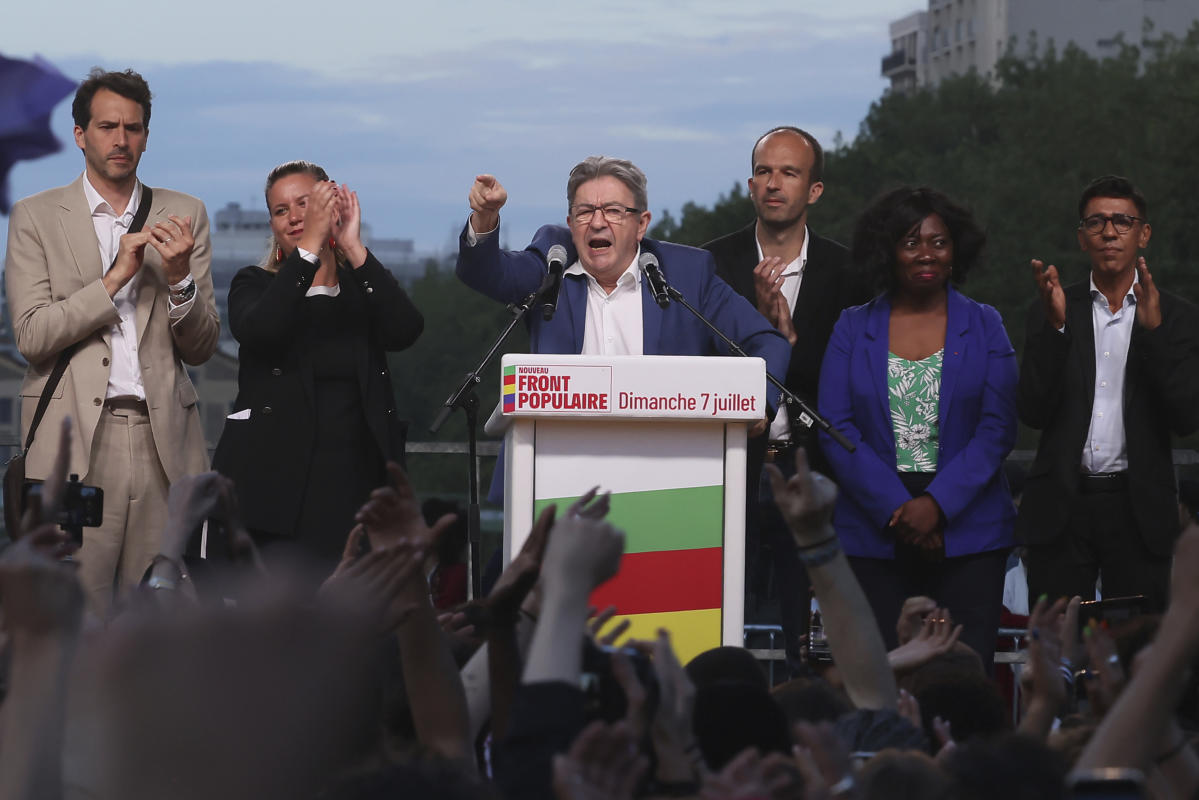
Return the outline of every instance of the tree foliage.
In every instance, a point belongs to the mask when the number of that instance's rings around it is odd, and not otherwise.
[[[859,212],[877,195],[900,184],[935,186],[971,208],[988,233],[987,263],[972,275],[964,289],[972,296],[999,308],[1014,343],[1020,348],[1026,307],[1035,295],[1028,261],[1035,257],[1057,264],[1066,283],[1083,279],[1089,267],[1076,242],[1077,196],[1092,178],[1111,173],[1129,176],[1148,197],[1153,236],[1145,257],[1162,288],[1199,300],[1199,274],[1192,268],[1199,246],[1189,238],[1199,214],[1199,197],[1191,183],[1199,172],[1199,28],[1198,24],[1182,37],[1164,35],[1144,51],[1125,45],[1116,57],[1098,61],[1072,45],[1059,54],[1052,46],[1027,57],[1010,56],[999,63],[995,83],[971,73],[910,94],[886,94],[873,104],[853,143],[833,145],[827,153],[824,196],[809,214],[812,228],[847,243]],[[652,234],[696,246],[748,223],[753,217],[752,207],[738,184],[710,208],[686,203],[678,220],[665,213]]]
[[[466,441],[465,413],[457,410],[435,436],[427,430],[440,412],[445,401],[462,383],[468,371],[474,368],[491,344],[513,318],[506,307],[468,288],[457,279],[450,267],[431,258],[426,264],[426,273],[410,287],[409,293],[425,319],[425,328],[416,346],[390,357],[398,413],[410,422],[409,441]],[[420,476],[417,488],[466,494],[466,459],[448,456],[429,456],[412,472]],[[484,440],[482,428],[499,400],[500,372],[498,354],[485,372],[476,391],[479,401],[479,439]],[[500,352],[528,352],[528,335],[523,325],[518,325]],[[490,465],[482,476],[481,493],[486,495],[490,474]]]

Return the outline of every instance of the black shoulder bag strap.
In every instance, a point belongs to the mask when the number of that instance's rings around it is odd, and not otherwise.
[[[78,342],[69,346],[62,351],[42,391],[25,441],[23,450],[27,452],[31,446],[36,432],[52,397],[78,344]],[[153,196],[151,187],[143,186],[140,203],[128,231],[134,233],[140,231],[148,217],[152,203]]]

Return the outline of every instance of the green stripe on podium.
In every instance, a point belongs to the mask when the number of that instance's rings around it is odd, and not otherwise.
[[[723,485],[621,493],[612,495],[608,522],[626,531],[626,554],[702,548],[721,547],[723,543]],[[549,504],[557,504],[559,514],[564,513],[578,497],[536,499],[534,506],[534,518]]]

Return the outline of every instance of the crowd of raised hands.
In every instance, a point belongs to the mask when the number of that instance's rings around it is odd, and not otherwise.
[[[172,485],[160,553],[117,617],[105,626],[90,618],[75,571],[76,545],[50,521],[64,482],[69,425],[63,432],[63,459],[0,561],[4,696],[0,710],[0,800],[86,798],[545,798],[591,800],[654,797],[736,798],[1067,797],[1073,781],[1084,791],[1100,774],[1148,797],[1193,797],[1199,787],[1199,761],[1190,739],[1199,716],[1191,670],[1199,648],[1199,528],[1188,526],[1177,543],[1171,604],[1161,619],[1136,621],[1127,632],[1080,617],[1079,600],[1042,598],[1030,614],[1017,720],[971,650],[956,641],[962,628],[931,598],[910,598],[896,623],[900,645],[888,653],[830,524],[836,486],[800,460],[790,481],[769,466],[775,494],[819,601],[834,665],[812,665],[809,675],[772,688],[747,650],[717,647],[682,665],[665,629],[649,640],[629,640],[617,609],[592,609],[591,593],[620,570],[625,533],[608,522],[609,497],[595,489],[567,508],[547,507],[487,595],[452,609],[435,609],[428,584],[437,542],[455,518],[426,521],[405,472],[396,465],[359,511],[338,567],[315,583],[264,565],[242,523],[230,482],[214,472],[188,477]],[[204,521],[227,541],[228,561],[192,575],[183,557],[190,536]]]

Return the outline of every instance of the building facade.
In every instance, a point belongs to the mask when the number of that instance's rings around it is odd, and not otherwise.
[[[892,51],[882,59],[881,75],[891,81],[891,91],[907,92],[920,87],[933,87],[945,78],[974,71],[993,80],[996,62],[1010,51],[1021,56],[1033,48],[1040,53],[1051,40],[1059,50],[1072,43],[1096,59],[1118,55],[1122,43],[1144,48],[1168,33],[1181,36],[1199,19],[1199,3],[1194,0],[928,0],[927,10],[912,13],[890,24]]]

